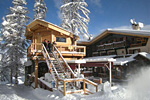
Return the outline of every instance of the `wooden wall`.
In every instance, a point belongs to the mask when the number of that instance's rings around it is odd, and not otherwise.
[[[46,38],[46,40],[51,42],[51,43],[55,41],[57,45],[62,45],[60,46],[66,45],[64,46],[68,45],[72,45],[72,41],[71,37],[66,36],[58,32],[54,31],[46,31],[44,32],[34,33],[32,40],[32,43],[42,43]],[[61,37],[66,38],[66,42],[56,42],[56,37]]]

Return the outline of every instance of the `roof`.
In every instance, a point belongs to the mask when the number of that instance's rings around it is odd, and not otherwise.
[[[150,31],[148,30],[140,30],[126,29],[108,29],[104,31],[93,38],[92,40],[88,41],[78,41],[78,44],[83,44],[87,45],[91,44],[100,39],[104,37],[109,34],[115,34],[126,35],[133,36],[146,37],[150,37]]]
[[[72,33],[65,29],[56,25],[46,21],[39,19],[37,19],[31,22],[31,23],[26,26],[26,33],[25,34],[26,38],[33,36],[32,35],[35,31],[36,30],[40,29],[38,28],[42,28],[46,30],[47,30],[51,31],[49,30],[54,30],[61,33],[62,34],[66,35],[70,37],[73,37],[73,33]],[[78,37],[77,35],[76,37]]]
[[[92,57],[84,58],[82,59],[87,61],[85,62],[99,62],[112,61],[117,61],[112,57],[116,57],[116,55],[110,55],[108,56],[100,56]]]
[[[113,65],[123,65],[133,61],[137,59],[134,58],[139,55],[145,57],[145,58],[150,60],[150,54],[145,52],[139,52],[141,53],[132,54],[128,57],[116,58],[114,58],[118,56],[116,55],[102,56],[90,57],[82,59],[87,61],[85,62],[97,62],[112,61],[113,63]]]
[[[116,61],[113,62],[115,66],[116,65],[123,65],[133,61],[137,59],[134,58],[139,55],[144,57],[150,60],[150,54],[145,52],[141,52],[139,53],[133,54],[129,57],[123,58],[116,58]]]
[[[150,36],[150,31],[148,30],[137,30],[129,29],[131,30],[127,29],[122,30],[120,29],[108,29],[109,32],[113,32],[121,34],[127,33],[125,34],[129,35],[133,35],[146,36]]]

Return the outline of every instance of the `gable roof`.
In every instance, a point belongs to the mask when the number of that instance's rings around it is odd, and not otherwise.
[[[62,28],[56,25],[46,21],[38,19],[35,20],[26,26],[26,31],[25,35],[27,39],[30,37],[31,37],[35,30],[36,30],[42,27],[46,29],[46,30],[50,30],[50,29],[54,30],[58,32],[60,32],[60,33],[73,38],[73,33],[70,32],[65,29]],[[80,38],[77,36],[76,36],[76,37]]]
[[[150,35],[150,31],[146,30],[140,30],[126,29],[108,29],[99,34],[91,40],[89,41],[79,41],[78,44],[83,44],[88,45],[93,43],[100,39],[101,39],[107,35],[110,34],[118,34],[122,35],[135,36],[144,37],[148,37],[149,39]]]

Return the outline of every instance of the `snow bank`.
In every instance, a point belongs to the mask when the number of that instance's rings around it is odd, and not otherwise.
[[[57,90],[52,91],[54,92],[47,91],[49,90],[44,90],[40,88],[36,88],[36,89],[32,91],[33,94],[41,100],[59,100],[59,99],[64,97],[62,93],[61,93]]]
[[[129,83],[129,85],[127,89],[128,89],[128,91],[127,95],[129,96],[128,98],[132,100],[149,100],[150,98],[150,68],[148,67],[143,69],[141,71],[133,77],[132,78],[132,79]]]
[[[111,92],[111,89],[110,84],[107,80],[104,84],[103,82],[102,89],[102,91],[107,92]]]
[[[50,82],[53,80],[52,77],[53,76],[49,73],[45,73],[45,81]]]
[[[72,94],[68,94],[65,96],[63,96],[63,94],[57,90],[53,89],[55,90],[52,92],[40,88],[34,89],[29,88],[31,87],[19,86],[14,86],[0,85],[0,100],[149,100],[150,96],[150,68],[147,67],[147,68],[141,70],[138,74],[133,77],[132,78],[129,83],[125,86],[118,85],[112,86],[111,91],[112,92],[108,91],[110,88],[106,89],[109,85],[109,83],[104,83],[105,85],[105,89],[106,91],[101,91],[102,86],[99,86],[99,92],[89,95],[84,95],[80,93]],[[88,84],[88,88],[95,90],[96,89],[89,85]]]

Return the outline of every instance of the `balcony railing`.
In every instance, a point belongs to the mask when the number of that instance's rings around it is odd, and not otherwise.
[[[56,45],[56,46],[61,53],[64,54],[70,54],[77,55],[81,55],[85,56],[86,54],[86,47],[84,46],[78,46],[70,45],[66,46]],[[43,48],[42,47],[42,43],[30,43],[32,44],[28,47],[27,52],[28,54],[37,52],[41,52]]]
[[[63,46],[58,45],[55,47],[57,47],[59,51],[63,54],[81,54],[85,55],[86,53],[86,47],[84,46],[73,46],[75,45]]]
[[[120,41],[118,42],[114,42],[101,45],[98,45],[98,50],[101,51],[102,50],[115,49],[119,48],[124,47],[126,46],[126,42],[124,41]]]

